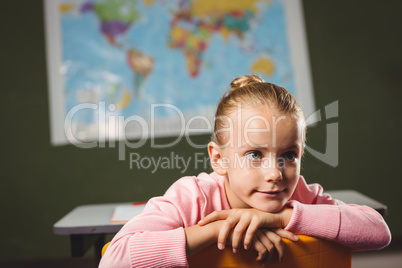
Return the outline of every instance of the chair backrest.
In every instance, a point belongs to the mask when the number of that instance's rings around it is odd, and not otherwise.
[[[334,268],[350,268],[352,260],[351,249],[343,246],[334,242],[303,235],[299,235],[300,241],[294,242],[283,238],[285,249],[285,255],[283,261],[279,263],[277,256],[268,260],[264,263],[267,267],[274,268],[284,267],[311,268],[317,267]],[[258,254],[253,250],[239,250],[235,255],[229,247],[222,250],[217,249],[216,245],[213,245],[192,256],[188,260],[190,268],[205,267],[262,267],[262,263],[255,260]]]
[[[102,248],[101,252],[101,256],[103,256],[110,243],[111,242],[109,242],[105,244]]]
[[[283,261],[279,262],[277,256],[267,260],[264,264],[271,268],[282,268],[286,267],[299,268],[314,268],[318,267],[333,268],[350,268],[352,263],[352,258],[351,249],[334,242],[303,235],[298,235],[301,240],[294,242],[283,238],[285,250],[285,256]],[[254,250],[239,250],[235,255],[229,247],[222,250],[217,249],[216,245],[212,245],[207,248],[190,257],[188,261],[190,268],[197,268],[236,267],[262,267],[262,263],[255,260],[257,255]],[[105,244],[102,250],[102,256],[110,243]]]

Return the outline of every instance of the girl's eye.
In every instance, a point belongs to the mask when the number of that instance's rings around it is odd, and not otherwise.
[[[297,155],[295,152],[291,151],[284,153],[282,156],[285,160],[290,161],[296,160],[294,159],[298,156]]]
[[[246,152],[246,156],[251,160],[261,160],[262,158],[262,154],[260,152],[256,151],[252,151],[247,153]]]

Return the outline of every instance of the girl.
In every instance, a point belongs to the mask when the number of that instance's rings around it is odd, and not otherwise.
[[[231,88],[222,98],[217,108],[215,120],[214,141],[207,145],[213,172],[209,174],[203,173],[197,176],[181,178],[168,189],[164,196],[151,199],[142,213],[129,221],[113,239],[101,261],[100,267],[186,267],[188,256],[214,243],[222,250],[228,244],[235,252],[241,247],[257,251],[259,261],[270,255],[276,250],[282,259],[283,254],[282,237],[295,241],[299,239],[293,233],[300,233],[338,242],[355,250],[381,249],[390,243],[391,236],[388,227],[381,216],[374,210],[366,206],[348,205],[325,194],[319,184],[308,184],[300,174],[301,159],[304,151],[305,131],[304,117],[299,105],[291,94],[281,87],[265,82],[256,75],[237,77],[231,84]]]

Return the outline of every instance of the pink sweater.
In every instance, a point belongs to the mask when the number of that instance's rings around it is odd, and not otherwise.
[[[187,267],[185,228],[196,224],[201,219],[212,212],[218,210],[230,209],[224,190],[224,177],[214,174],[201,173],[198,177],[183,177],[173,184],[167,191],[164,196],[152,198],[147,204],[143,212],[126,223],[113,239],[101,260],[100,267]],[[317,184],[307,185],[303,177],[300,177],[299,182],[291,199],[288,204],[293,207],[293,215],[288,225],[285,229],[295,233],[301,233],[338,242],[355,250],[364,250],[381,249],[390,243],[391,235],[388,227],[381,215],[374,210],[366,206],[348,205],[338,200],[334,200],[327,194],[323,193],[322,187]]]

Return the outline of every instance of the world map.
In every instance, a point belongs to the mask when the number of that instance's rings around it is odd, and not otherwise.
[[[221,96],[229,87],[230,82],[237,76],[253,73],[260,75],[267,81],[283,86],[292,93],[296,94],[293,69],[289,53],[284,5],[281,0],[100,0],[61,0],[59,4],[62,54],[62,67],[64,79],[65,109],[66,113],[81,103],[95,103],[104,102],[106,106],[106,115],[117,115],[125,117],[132,115],[138,115],[148,121],[152,116],[156,117],[160,130],[168,132],[177,128],[177,123],[174,118],[179,110],[187,117],[202,115],[212,120],[216,106]],[[76,114],[74,118],[77,133],[84,138],[92,138],[89,129],[98,123],[99,117],[97,111],[86,109]],[[151,110],[151,104],[163,104],[172,106]]]

